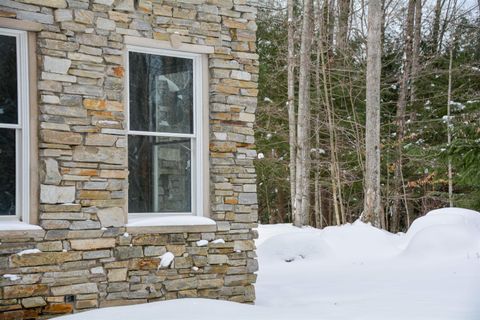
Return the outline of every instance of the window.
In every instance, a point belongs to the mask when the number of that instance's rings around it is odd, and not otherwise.
[[[150,215],[161,214],[184,214],[201,215],[202,201],[202,136],[201,55],[157,49],[149,49],[130,46],[127,53],[128,76],[128,166],[129,170],[128,207],[129,213]]]
[[[28,176],[29,161],[28,138],[28,69],[27,46],[27,32],[10,29],[0,28],[0,173],[0,219],[20,219],[28,223],[29,174]]]

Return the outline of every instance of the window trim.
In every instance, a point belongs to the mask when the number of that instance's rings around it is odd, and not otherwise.
[[[17,61],[17,70],[18,124],[0,124],[0,128],[14,129],[16,137],[16,193],[15,197],[16,205],[16,214],[9,216],[0,215],[0,221],[19,220],[28,224],[30,221],[30,176],[29,172],[30,164],[30,141],[29,137],[30,133],[29,108],[30,101],[29,70],[29,58],[28,54],[29,48],[28,34],[27,31],[0,27],[0,35],[12,36],[16,38]]]
[[[125,65],[125,104],[126,108],[125,113],[127,148],[128,154],[128,137],[131,135],[165,137],[190,138],[192,142],[191,179],[191,212],[151,212],[141,213],[129,212],[128,207],[128,189],[127,194],[126,212],[128,217],[141,218],[153,218],[171,215],[194,216],[208,216],[208,214],[203,212],[205,209],[205,204],[204,200],[206,192],[202,178],[207,170],[205,170],[205,160],[204,133],[205,129],[203,124],[204,118],[204,87],[202,84],[204,80],[205,65],[204,56],[200,53],[187,52],[169,49],[157,48],[127,44],[124,57]],[[155,132],[130,130],[130,106],[129,53],[134,52],[141,53],[191,59],[193,63],[193,94],[194,98],[193,111],[193,134],[175,133]]]

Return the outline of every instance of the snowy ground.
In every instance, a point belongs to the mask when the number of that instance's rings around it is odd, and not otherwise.
[[[186,299],[132,306],[102,309],[60,318],[97,320],[122,319],[190,319],[205,320],[226,319],[276,319],[403,320],[480,320],[480,213],[463,209],[443,209],[433,211],[424,217],[417,219],[406,234],[392,234],[359,222],[339,227],[331,227],[321,230],[310,228],[299,229],[289,225],[260,225],[257,243],[260,267],[258,281],[256,285],[257,300],[255,306],[220,301],[197,299]]]

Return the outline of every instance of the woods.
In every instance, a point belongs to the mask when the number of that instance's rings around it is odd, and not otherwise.
[[[480,164],[479,140],[480,136],[480,17],[478,3],[453,0],[423,1],[375,0],[371,1],[327,0],[282,1],[260,0],[258,19],[257,44],[260,57],[259,100],[256,134],[258,157],[256,164],[259,186],[259,220],[264,223],[293,222],[296,226],[307,225],[321,227],[352,222],[358,219],[394,232],[406,230],[414,219],[435,208],[447,206],[460,206],[479,210],[480,196],[477,168]]]

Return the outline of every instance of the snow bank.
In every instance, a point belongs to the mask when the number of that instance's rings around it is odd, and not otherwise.
[[[415,258],[433,258],[468,257],[480,256],[480,214],[472,210],[457,208],[445,208],[431,211],[425,216],[415,220],[412,224],[405,236],[404,249],[403,254]]]
[[[289,224],[259,226],[259,238],[256,242],[260,259],[266,263],[282,261],[289,262],[301,259],[324,259],[326,263],[330,263],[334,260],[361,261],[391,258],[399,255],[415,258],[427,257],[440,259],[454,257],[472,257],[480,254],[480,213],[472,210],[457,208],[444,208],[431,211],[426,215],[415,220],[406,234],[402,233],[395,234],[373,227],[358,220],[352,224],[328,227],[321,230],[310,228],[297,228]]]
[[[260,264],[263,263],[275,263],[279,261],[291,262],[306,259],[324,259],[333,255],[332,251],[328,244],[321,238],[319,234],[314,233],[292,232],[289,233],[273,236],[263,242],[261,246],[258,247],[257,252]]]

